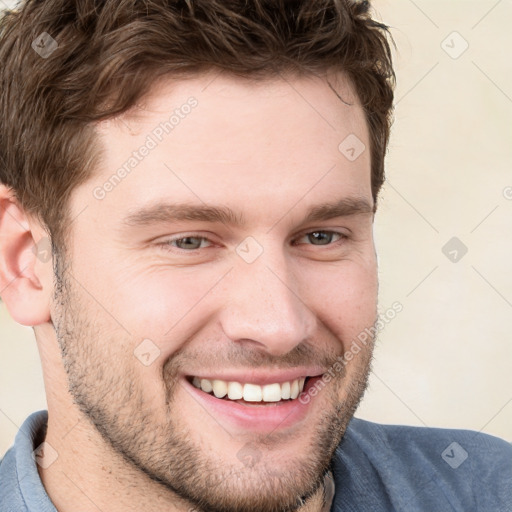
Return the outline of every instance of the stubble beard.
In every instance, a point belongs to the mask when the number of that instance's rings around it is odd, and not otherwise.
[[[345,382],[345,372],[341,372],[322,393],[330,393],[329,406],[318,419],[311,435],[303,437],[307,447],[301,444],[302,452],[285,463],[286,470],[276,471],[276,462],[264,463],[272,460],[272,448],[287,440],[287,436],[278,434],[256,439],[253,443],[263,455],[258,463],[246,466],[240,460],[220,463],[214,453],[207,453],[189,438],[188,425],[183,420],[175,396],[180,384],[177,376],[180,365],[179,355],[171,357],[163,366],[162,383],[166,400],[164,413],[152,409],[144,398],[143,387],[127,356],[112,361],[108,356],[110,347],[120,346],[131,347],[131,343],[119,343],[119,335],[114,339],[105,339],[97,322],[88,316],[88,310],[81,298],[86,298],[66,275],[56,256],[55,270],[54,325],[68,381],[69,392],[82,414],[101,436],[106,445],[131,468],[141,472],[143,479],[151,479],[192,505],[192,510],[208,512],[290,512],[298,510],[303,502],[316,493],[322,484],[334,452],[366,389],[371,365],[372,350],[359,353],[361,373]],[[346,399],[340,401],[343,387]]]

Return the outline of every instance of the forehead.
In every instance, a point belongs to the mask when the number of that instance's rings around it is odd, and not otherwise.
[[[303,198],[314,202],[316,196],[328,194],[334,201],[344,196],[371,197],[369,139],[364,113],[350,84],[342,74],[325,77],[279,77],[256,82],[225,75],[206,74],[181,80],[162,78],[131,111],[115,120],[97,124],[97,131],[103,150],[102,161],[97,173],[86,186],[90,197],[94,187],[110,184],[104,199],[92,202],[93,208],[108,211],[110,217],[122,214],[146,203],[163,200],[183,202],[189,200],[215,204],[228,201],[235,211],[245,209],[252,205],[269,213],[278,206],[289,207]],[[366,148],[354,161],[342,152],[346,139],[360,145],[355,149]]]

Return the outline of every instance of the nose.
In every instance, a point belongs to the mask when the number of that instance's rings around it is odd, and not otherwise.
[[[266,251],[255,261],[249,264],[244,261],[237,261],[234,268],[230,273],[226,285],[220,320],[225,334],[234,342],[259,346],[272,355],[283,355],[311,338],[316,329],[316,316],[311,308],[307,305],[306,298],[300,296],[299,283],[284,255],[280,254],[273,256]]]

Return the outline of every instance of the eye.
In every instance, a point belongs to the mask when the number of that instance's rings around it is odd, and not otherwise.
[[[174,250],[188,252],[192,252],[209,246],[212,242],[207,238],[202,236],[191,234],[192,235],[183,236],[176,238],[166,240],[158,244],[164,249],[172,251]],[[293,245],[300,245],[304,243],[300,240],[307,240],[306,244],[320,246],[332,246],[348,238],[348,236],[342,233],[333,231],[318,230],[306,233],[294,240]]]
[[[335,242],[348,238],[347,236],[342,233],[331,231],[313,231],[303,235],[297,239],[295,239],[299,241],[303,239],[307,239],[313,245],[333,245],[333,238],[338,237]]]
[[[180,249],[186,251],[191,251],[200,249],[205,247],[202,242],[210,242],[207,238],[199,236],[190,235],[184,237],[166,240],[166,241],[158,245],[160,245],[167,249],[174,248]]]

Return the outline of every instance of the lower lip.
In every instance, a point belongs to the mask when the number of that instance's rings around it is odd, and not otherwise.
[[[303,403],[298,399],[270,403],[266,405],[244,405],[231,400],[219,399],[193,386],[187,379],[183,379],[185,388],[210,414],[214,419],[221,418],[226,420],[237,428],[264,433],[268,433],[289,428],[303,421],[307,417],[315,398],[309,397],[308,403]],[[304,393],[321,377],[309,378],[303,393]]]

